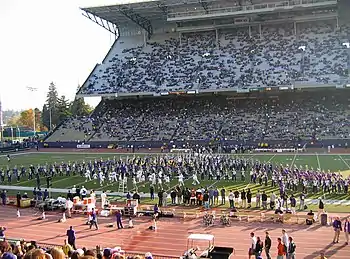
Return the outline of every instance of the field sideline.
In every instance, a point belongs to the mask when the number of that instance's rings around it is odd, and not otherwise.
[[[231,155],[242,157],[255,159],[264,162],[270,162],[276,165],[282,164],[294,165],[298,167],[302,166],[304,168],[307,166],[314,169],[319,168],[326,171],[330,170],[336,172],[340,171],[345,176],[350,176],[350,155],[338,154],[310,154],[298,153],[296,154],[256,153],[254,154],[249,154]],[[94,160],[103,158],[103,159],[116,157],[116,159],[120,157],[124,159],[128,157],[133,157],[134,154],[98,153],[56,152],[29,152],[27,153],[22,153],[12,154],[10,163],[7,160],[6,155],[0,156],[0,168],[6,169],[8,165],[11,169],[15,166],[19,167],[23,166],[27,167],[32,164],[35,166],[39,164],[69,162],[77,161],[78,162]],[[88,188],[103,189],[93,181],[85,183],[85,179],[79,176],[63,177],[56,176],[53,180],[53,188],[69,188],[75,185],[83,185]],[[35,180],[29,180],[25,179],[18,183],[13,183],[13,185],[26,186],[34,187],[36,183]],[[215,181],[206,181],[202,183],[205,185],[228,186],[232,183],[229,181],[225,181],[214,184]],[[154,154],[144,153],[142,154],[135,154],[136,156],[146,156],[163,155],[161,154]],[[116,183],[115,186],[108,186],[108,189],[112,191],[116,191],[118,187]],[[148,191],[148,185],[144,189],[141,185],[139,191]],[[238,182],[241,186],[246,183]],[[42,179],[42,185],[46,182]],[[242,188],[239,185],[235,188]],[[132,189],[130,185],[128,189]]]

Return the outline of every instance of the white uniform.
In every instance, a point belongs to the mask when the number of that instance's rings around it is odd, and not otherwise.
[[[106,193],[102,193],[101,196],[101,205],[103,209],[106,203],[107,196]]]
[[[99,172],[99,177],[98,175],[100,186],[103,186],[104,178],[104,176],[102,172]]]
[[[156,185],[157,181],[155,174],[152,174],[152,185]]]
[[[182,174],[180,174],[178,178],[178,183],[180,186],[184,186],[184,178]]]
[[[168,187],[170,184],[170,178],[167,174],[164,178],[165,182],[165,183]]]
[[[200,182],[199,181],[196,173],[194,173],[193,176],[193,181],[192,185],[197,185],[198,184],[199,186]]]
[[[162,188],[162,180],[159,176],[158,181],[157,185],[158,183],[158,187]]]
[[[86,170],[85,174],[85,178],[86,178],[85,182],[90,181],[91,181],[91,174],[89,169],[87,170]]]
[[[114,171],[111,173],[112,181],[117,182],[118,181],[117,177],[117,173]]]

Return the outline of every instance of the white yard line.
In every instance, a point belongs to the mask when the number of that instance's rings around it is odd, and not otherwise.
[[[276,155],[275,153],[267,162],[268,163],[272,161]]]
[[[321,166],[318,153],[316,153],[316,156],[318,165],[318,169],[321,170]]]
[[[341,155],[338,155],[339,157],[348,168],[350,169],[350,165],[343,159]]]
[[[217,180],[212,184],[207,187],[210,188],[216,185],[219,181],[220,180]]]
[[[65,177],[61,179],[53,181],[52,180],[52,184],[63,181],[66,181],[64,180],[75,178],[81,176],[79,175],[72,175],[74,176]]]
[[[169,187],[166,191],[167,193],[171,190],[178,186],[179,184],[179,183],[175,185],[171,187]],[[185,187],[185,182],[186,182],[192,179],[193,177],[194,176],[190,176],[189,178],[184,181],[184,185]]]
[[[296,152],[295,154],[292,161],[290,168],[293,168],[296,158],[298,154]]]
[[[68,186],[65,188],[69,189],[73,188],[75,186],[79,186],[80,187],[87,183],[93,182],[94,180],[93,178],[91,181],[85,182],[85,181],[74,184],[75,185]],[[96,190],[95,188],[94,190]]]
[[[9,153],[2,155],[0,155],[0,159],[2,157],[7,157],[7,155],[10,155],[10,157],[17,156],[25,155],[34,153],[32,152],[20,152],[18,153]]]

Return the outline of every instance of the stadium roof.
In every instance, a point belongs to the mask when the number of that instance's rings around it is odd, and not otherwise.
[[[297,0],[291,4],[288,0],[254,0],[253,8],[245,9],[240,9],[239,1],[227,0],[132,0],[117,1],[115,0],[106,0],[102,3],[95,0],[98,5],[80,8],[86,13],[83,13],[86,17],[113,33],[117,34],[118,29],[122,27],[125,28],[132,27],[131,24],[136,24],[148,32],[149,38],[153,33],[153,25],[158,22],[165,23],[168,21],[180,21],[201,19],[204,20],[213,18],[235,16],[241,15],[245,16],[249,13],[259,13],[277,11],[300,10],[297,8],[308,7],[316,7],[331,6],[337,3],[335,0],[318,0],[314,2],[314,0]],[[182,16],[177,18],[176,14]],[[271,3],[271,6],[266,4]]]
[[[165,22],[167,18],[167,8],[165,0],[149,0],[145,1],[141,0],[135,0],[117,1],[107,0],[103,5],[99,4],[98,6],[86,7],[81,8],[85,13],[83,15],[116,35],[117,29],[121,25],[129,24],[133,22],[146,30],[149,34],[149,36],[153,34],[151,21],[159,20]],[[169,0],[175,3],[179,4],[179,1],[173,0]],[[188,0],[191,1],[199,2],[196,0]]]
[[[151,20],[158,19],[162,18],[163,15],[166,20],[166,13],[162,11],[159,7],[161,5],[160,1],[156,0],[140,1],[142,0],[132,0],[125,3],[118,3],[111,5],[107,5],[92,7],[87,7],[81,8],[82,10],[99,17],[105,20],[113,23],[117,25],[125,22],[129,22],[130,18],[122,11],[127,10],[131,10],[135,13],[147,19]]]

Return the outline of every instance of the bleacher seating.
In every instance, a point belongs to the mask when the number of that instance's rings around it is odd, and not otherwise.
[[[79,91],[80,94],[133,93],[148,93],[196,89],[207,90],[258,87],[269,87],[298,84],[338,84],[340,78],[347,75],[347,63],[348,57],[347,50],[343,43],[348,41],[349,27],[336,29],[334,21],[328,22],[311,22],[299,24],[296,36],[292,24],[286,24],[262,26],[261,33],[257,26],[253,26],[250,32],[247,28],[240,28],[220,30],[217,42],[215,32],[183,33],[180,41],[178,34],[155,35],[145,45],[140,37],[121,37],[113,46],[103,63],[98,66]]]
[[[75,119],[69,121],[56,131],[47,141],[51,142],[61,140],[87,141],[87,137],[91,141],[165,141],[212,140],[218,137],[221,139],[238,141],[243,143],[249,141],[291,140],[289,141],[320,139],[339,139],[350,138],[350,122],[349,98],[341,91],[312,91],[314,92],[287,93],[266,97],[251,99],[222,96],[202,96],[166,98],[156,98],[113,100],[104,100],[99,107],[99,112],[89,118]]]
[[[102,64],[98,65],[79,91],[80,94],[95,95],[120,93],[136,95],[142,93],[174,91],[195,89],[213,92],[224,89],[238,88],[286,86],[308,84],[324,86],[338,85],[341,80],[348,76],[348,49],[342,44],[349,41],[350,30],[347,26],[337,29],[333,21],[298,23],[296,32],[292,24],[266,25],[247,28],[239,28],[219,30],[218,38],[215,32],[182,33],[181,40],[175,32],[162,35],[155,34],[147,43],[143,43],[143,36],[122,37],[115,42]],[[335,139],[350,138],[349,99],[340,93],[327,93],[321,90],[319,92],[299,93],[288,93],[252,99],[236,98],[231,99],[223,96],[200,96],[169,98],[104,99],[94,113],[88,118],[75,118],[66,122],[45,141],[51,142],[64,141],[177,141],[225,139],[244,143],[248,141]]]

